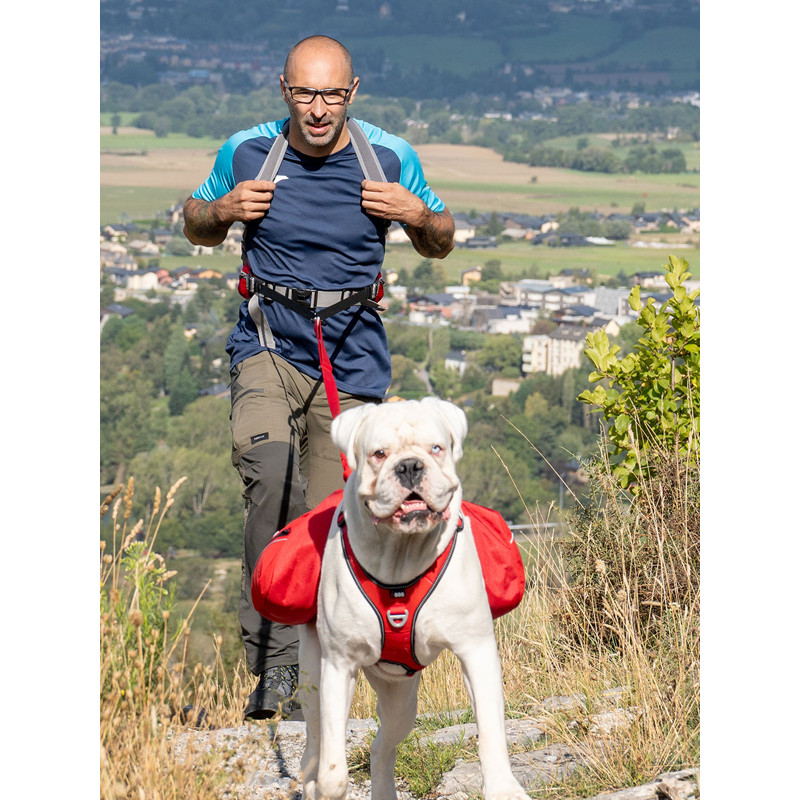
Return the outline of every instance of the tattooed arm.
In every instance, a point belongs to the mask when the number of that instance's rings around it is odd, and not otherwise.
[[[362,205],[368,213],[381,218],[400,222],[404,227],[415,249],[426,258],[444,258],[454,248],[454,223],[448,209],[437,212],[432,211],[419,197],[398,183],[384,183],[365,180],[362,184]]]
[[[184,203],[184,233],[189,241],[195,244],[213,247],[223,242],[231,225],[236,221],[247,222],[262,218],[269,208],[275,187],[275,183],[259,180],[252,180],[239,183],[228,193],[211,202],[191,197]]]

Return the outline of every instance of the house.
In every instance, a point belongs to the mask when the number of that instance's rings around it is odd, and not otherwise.
[[[495,334],[529,334],[538,316],[538,309],[520,306],[513,307],[509,306],[500,306],[493,310],[489,310],[485,315],[487,332]]]
[[[467,366],[466,355],[466,351],[462,350],[460,351],[452,350],[446,355],[444,365],[446,369],[458,372],[459,376],[462,377]]]
[[[584,353],[586,337],[588,333],[603,329],[610,336],[619,335],[619,325],[613,320],[602,325],[581,325],[569,323],[562,323],[549,333],[526,336],[523,340],[523,364],[522,369],[524,373],[544,372],[549,375],[559,376],[569,369],[576,368],[586,364]]]
[[[553,313],[552,319],[560,323],[567,323],[588,324],[594,321],[597,309],[592,306],[577,304],[562,309]]]
[[[452,318],[453,306],[458,303],[453,296],[445,293],[436,293],[427,295],[416,295],[408,298],[409,311],[408,320],[414,324],[430,324],[437,320],[444,324]]]
[[[482,266],[477,266],[472,268],[462,271],[460,275],[460,282],[462,286],[467,286],[473,282],[480,282],[482,278]]]
[[[605,287],[598,287],[595,292],[594,306],[599,314],[609,317],[623,317],[630,316],[631,310],[628,300],[629,295],[629,291],[624,289],[616,289]]]
[[[492,396],[501,397],[506,397],[518,390],[522,380],[521,378],[508,378],[498,377],[493,379],[491,391]]]
[[[126,288],[131,291],[137,291],[144,292],[157,289],[159,285],[158,270],[154,268],[144,270],[128,271],[127,276]]]
[[[525,305],[537,308],[542,308],[544,304],[544,298],[547,293],[555,290],[554,286],[549,280],[529,279],[524,279],[513,284],[513,294],[518,304]]]
[[[117,318],[123,319],[135,313],[133,309],[117,303],[112,303],[101,309],[100,316],[100,327],[101,331],[108,320],[116,317]]]
[[[638,285],[643,288],[660,289],[667,289],[668,285],[666,281],[666,277],[664,272],[656,271],[642,271],[633,274],[630,278],[631,285]]]
[[[578,284],[588,284],[591,280],[591,272],[587,269],[564,268],[556,275],[550,277],[550,281],[555,288],[564,288]]]
[[[464,243],[476,236],[476,228],[475,224],[463,218],[453,216],[455,228],[454,235],[454,241],[457,243]]]
[[[160,255],[160,249],[157,244],[148,240],[140,239],[135,239],[128,242],[128,247],[130,251],[134,251],[141,256],[156,256]]]
[[[465,240],[464,246],[471,249],[482,249],[497,248],[497,243],[495,237],[483,236],[474,236]]]

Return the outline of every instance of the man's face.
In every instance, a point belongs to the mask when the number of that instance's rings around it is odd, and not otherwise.
[[[343,57],[336,51],[307,48],[294,55],[288,74],[280,77],[281,89],[290,111],[290,142],[294,148],[308,155],[325,156],[345,146],[348,140],[345,130],[345,125],[349,102],[355,94],[358,86],[358,79],[354,79],[353,88],[345,103],[338,105],[327,105],[320,95],[316,95],[311,103],[301,103],[291,99],[287,86],[317,89],[348,89],[350,85],[350,73]]]

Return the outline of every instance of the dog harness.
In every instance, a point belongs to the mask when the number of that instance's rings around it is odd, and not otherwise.
[[[427,571],[406,584],[390,585],[379,582],[365,571],[356,558],[349,540],[344,513],[340,512],[337,519],[344,556],[350,572],[364,597],[378,618],[381,630],[381,661],[398,665],[404,668],[409,678],[425,667],[416,660],[414,645],[415,626],[420,610],[437,586],[451,560],[459,532],[463,527],[463,519],[459,517],[458,525],[449,544]]]

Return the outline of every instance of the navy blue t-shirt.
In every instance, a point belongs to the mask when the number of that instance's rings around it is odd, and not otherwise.
[[[361,181],[365,178],[351,143],[325,158],[307,156],[288,147],[275,179],[276,187],[269,211],[262,220],[245,225],[245,246],[252,272],[262,279],[285,286],[330,290],[363,288],[375,282],[381,269],[385,248],[384,221],[370,217],[361,206]],[[323,324],[323,336],[338,387],[345,392],[383,398],[391,379],[391,364],[385,331],[378,312],[357,304],[327,318]],[[219,151],[211,176],[194,192],[193,197],[211,202],[227,193],[239,182],[255,178],[286,120],[280,120],[240,132],[229,139]],[[388,181],[400,183],[421,198],[434,212],[444,210],[444,205],[426,183],[418,156],[406,141],[356,119],[373,146]],[[261,302],[275,340],[274,351],[309,376],[321,378],[318,349],[312,321],[275,302],[268,304]],[[228,338],[226,347],[232,366],[264,349],[259,343],[257,331],[244,303],[240,306],[239,319]]]

